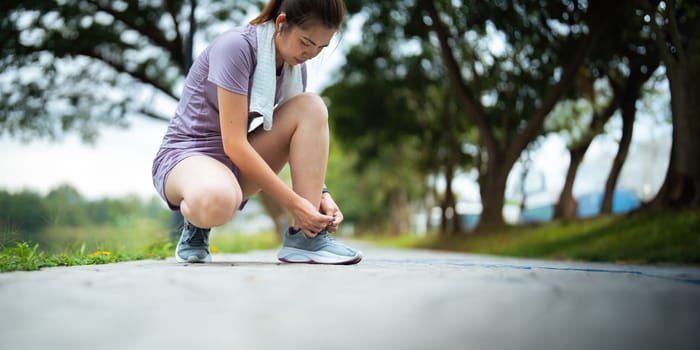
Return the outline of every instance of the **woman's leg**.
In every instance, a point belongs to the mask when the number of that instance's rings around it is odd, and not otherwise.
[[[179,206],[183,215],[189,222],[198,227],[207,228],[223,225],[230,220],[242,201],[242,193],[237,179],[233,172],[226,166],[214,158],[202,155],[194,155],[183,160],[174,167],[167,179],[165,185],[165,194],[170,203]]]
[[[269,132],[260,128],[249,135],[249,140],[251,144],[275,172],[279,172],[286,163],[290,164],[293,188],[296,193],[310,201],[316,207],[320,207],[321,190],[325,180],[329,145],[328,113],[325,104],[321,98],[314,94],[304,93],[296,96],[286,102],[275,111],[273,126]],[[248,198],[257,192],[260,188],[253,181],[242,174],[240,181],[243,194],[243,198]]]
[[[294,191],[319,208],[321,199],[321,191],[325,178],[328,159],[329,137],[327,108],[321,98],[312,94],[300,94],[279,107],[275,113],[273,127],[270,131],[258,130],[249,136],[249,140],[274,171],[278,171],[288,162],[290,166]],[[344,245],[336,240],[330,239],[327,234],[320,234],[310,239],[300,230],[289,230],[284,234],[283,245],[277,256],[280,261],[299,263],[344,264],[357,264],[362,258],[362,253]],[[257,185],[242,173],[241,182],[244,198],[247,198],[259,190]]]

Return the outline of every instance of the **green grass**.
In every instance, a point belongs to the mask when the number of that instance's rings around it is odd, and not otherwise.
[[[176,242],[169,238],[166,231],[160,223],[148,220],[136,220],[125,225],[111,226],[51,227],[38,235],[29,236],[37,241],[27,240],[20,236],[7,232],[0,234],[0,272],[23,270],[36,270],[47,267],[101,264],[144,259],[163,259],[173,256]],[[281,242],[275,233],[248,235],[214,232],[210,240],[212,253],[230,253],[277,248]]]
[[[210,244],[212,248],[212,252],[231,253],[235,253],[256,250],[264,250],[278,248],[281,243],[279,235],[273,232],[253,234],[244,234],[222,233],[214,232],[210,238]]]
[[[56,254],[73,252],[83,246],[85,251],[96,251],[103,250],[129,252],[138,251],[155,242],[168,240],[166,229],[159,222],[144,219],[133,221],[123,225],[90,226],[70,227],[50,227],[34,241],[39,243],[42,249],[49,253]]]
[[[456,237],[440,237],[436,235],[387,237],[369,240],[378,244],[386,246],[410,248],[423,248],[520,257],[566,260],[608,262],[627,262],[651,264],[663,264],[667,263],[696,265],[700,264],[700,210],[695,209],[677,212],[671,211],[656,213],[640,213],[575,221],[567,223],[556,222],[538,226],[510,226],[500,232],[468,235]]]
[[[145,259],[162,259],[171,255],[174,247],[173,242],[160,242],[152,244],[138,252],[113,252],[105,250],[98,250],[90,253],[86,253],[84,244],[79,250],[71,253],[49,254],[39,250],[39,244],[34,244],[27,242],[17,242],[15,246],[3,248],[0,252],[0,272],[7,272],[21,270],[36,270],[47,267],[103,264],[125,261]]]
[[[171,255],[175,245],[166,239],[162,225],[153,220],[139,219],[121,225],[111,226],[51,227],[40,233],[28,234],[21,234],[8,229],[0,232],[0,272],[4,272],[20,270],[35,270],[45,267],[99,264],[150,258],[161,259]]]
[[[46,267],[100,264],[143,259],[161,259],[171,256],[175,244],[167,239],[163,225],[154,220],[142,219],[125,221],[122,225],[104,226],[58,227],[50,227],[40,233],[28,234],[22,234],[8,230],[0,233],[0,272],[4,272],[20,270],[35,270]]]

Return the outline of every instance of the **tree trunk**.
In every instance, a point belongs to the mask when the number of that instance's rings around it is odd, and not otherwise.
[[[618,179],[628,154],[632,139],[633,133],[633,129],[636,116],[636,103],[639,98],[642,85],[649,79],[658,66],[658,64],[647,66],[644,74],[640,69],[642,65],[637,62],[631,65],[631,70],[630,75],[625,83],[620,102],[623,125],[622,128],[622,136],[618,150],[605,186],[605,191],[601,208],[601,214],[611,214],[613,207],[613,198]]]
[[[490,231],[505,224],[502,213],[504,201],[505,187],[508,174],[524,149],[540,134],[546,117],[551,111],[564,93],[573,83],[575,77],[584,59],[598,39],[606,30],[609,21],[605,20],[604,1],[590,1],[591,14],[600,24],[594,25],[590,33],[579,40],[575,53],[566,64],[562,66],[561,77],[551,88],[536,111],[529,117],[525,127],[510,143],[506,150],[499,146],[492,125],[492,119],[478,98],[480,92],[472,91],[461,74],[463,67],[457,60],[449,43],[451,35],[433,2],[426,0],[420,3],[422,8],[426,10],[433,23],[431,30],[435,32],[449,80],[456,92],[461,106],[477,128],[480,134],[480,143],[485,147],[488,156],[486,160],[487,170],[479,181],[482,204],[482,211],[476,231]]]
[[[686,64],[677,64],[672,68],[667,67],[667,73],[670,85],[673,128],[673,136],[670,161],[666,177],[661,189],[650,206],[655,209],[666,207],[674,208],[696,206],[700,205],[700,155],[700,116],[696,115],[700,112],[700,90],[697,84],[700,79],[700,68],[693,69],[687,66],[697,62],[686,62]]]
[[[393,192],[390,198],[391,206],[391,231],[392,235],[397,236],[408,231],[410,227],[410,212],[408,204],[408,197],[406,191],[403,189],[398,189]]]
[[[504,164],[500,162],[498,158],[491,161],[490,159],[488,165],[489,169],[488,174],[480,179],[480,191],[482,206],[482,211],[479,218],[479,222],[475,231],[478,232],[489,232],[502,227],[506,224],[503,217],[504,195],[508,172],[512,168],[512,164]]]
[[[557,204],[555,205],[554,216],[555,219],[570,220],[576,218],[578,204],[573,195],[573,188],[578,170],[584,158],[585,154],[591,143],[593,138],[588,138],[585,142],[569,151],[570,155],[570,164],[568,169],[564,186],[560,194]]]
[[[185,39],[185,42],[183,46],[183,60],[184,70],[186,75],[193,63],[194,59],[193,47],[194,43],[194,37],[197,30],[197,23],[195,15],[197,7],[197,0],[190,0],[190,5],[189,22],[190,26],[188,34]]]
[[[639,2],[653,19],[649,22],[655,34],[656,45],[665,68],[670,88],[673,131],[670,161],[664,183],[649,207],[655,209],[670,207],[677,208],[700,206],[700,144],[700,119],[698,115],[700,108],[700,89],[697,83],[700,79],[700,62],[696,59],[700,53],[700,45],[697,39],[697,34],[700,30],[700,22],[686,19],[680,22],[679,17],[700,11],[700,6],[695,2],[680,2],[672,1],[666,2],[666,9],[661,13],[647,1]],[[663,21],[656,21],[657,16],[663,16]]]
[[[555,208],[554,219],[570,220],[575,218],[578,204],[573,195],[573,188],[577,174],[578,169],[580,166],[590,145],[596,136],[600,134],[605,126],[612,116],[617,108],[618,104],[616,100],[617,90],[614,96],[610,103],[602,113],[595,113],[591,121],[588,131],[578,145],[570,149],[570,162],[566,177],[565,183]]]
[[[528,193],[526,187],[526,180],[530,173],[532,165],[532,152],[529,147],[524,150],[525,155],[522,162],[523,170],[521,174],[520,183],[520,190],[522,198],[520,203],[519,208],[521,214],[526,210]]]
[[[454,169],[449,170],[452,172],[447,183],[446,188],[446,203],[452,214],[446,224],[449,223],[449,225],[445,225],[447,231],[442,234],[448,235],[452,235],[459,234],[461,230],[460,231],[459,216],[457,210],[457,201],[454,192],[453,188],[452,183],[454,179]]]
[[[448,236],[453,233],[449,224],[449,220],[454,220],[456,216],[456,203],[453,190],[452,189],[452,184],[454,173],[448,163],[445,172],[445,176],[446,186],[444,196],[441,205],[441,212],[440,234],[443,236]],[[448,215],[449,212],[452,215]]]

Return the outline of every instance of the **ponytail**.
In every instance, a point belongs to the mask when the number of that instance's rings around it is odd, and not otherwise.
[[[249,22],[254,25],[258,25],[271,20],[274,21],[280,12],[280,8],[283,0],[270,0],[259,15]]]
[[[312,21],[332,29],[338,29],[342,24],[346,12],[343,0],[270,0],[263,10],[260,14],[249,23],[257,25],[270,21],[275,21],[277,17],[280,13],[285,13],[287,22],[291,26],[304,26],[307,22]]]

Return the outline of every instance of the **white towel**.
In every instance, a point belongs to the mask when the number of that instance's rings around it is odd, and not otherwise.
[[[276,88],[276,70],[274,37],[275,33],[275,26],[273,21],[269,21],[256,26],[257,42],[257,63],[254,74],[252,88],[250,106],[250,111],[260,113],[263,118],[263,126],[265,130],[271,130],[272,126],[272,122],[275,105],[274,101]],[[283,68],[283,79],[281,87],[281,94],[280,105],[288,99],[303,91],[303,86],[300,65],[296,65],[290,68],[285,61]]]

